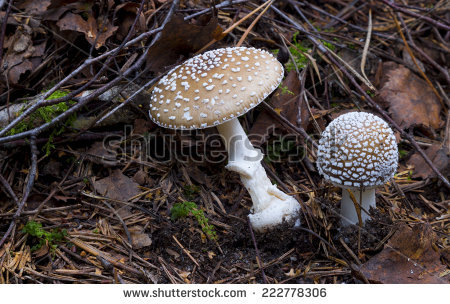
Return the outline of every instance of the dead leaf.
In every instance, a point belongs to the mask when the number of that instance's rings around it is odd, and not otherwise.
[[[426,154],[436,167],[445,177],[450,171],[449,151],[447,150],[446,146],[441,146],[435,144],[425,150]],[[407,163],[414,167],[414,171],[413,178],[420,178],[424,179],[431,178],[435,177],[436,175],[429,165],[425,161],[421,155],[416,151],[411,157]]]
[[[309,121],[309,112],[303,99],[301,105],[298,97],[301,89],[301,83],[295,71],[290,71],[279,87],[274,93],[271,99],[271,103],[277,112],[291,122],[294,126],[302,126],[303,128],[307,128]],[[284,126],[282,125],[268,113],[261,112],[250,130],[252,145],[261,146],[267,139],[271,128],[276,127],[284,129]]]
[[[31,71],[33,67],[33,63],[29,60],[33,55],[36,51],[33,45],[32,36],[33,31],[28,25],[23,25],[11,36],[7,40],[5,47],[7,47],[7,51],[3,63],[7,70],[9,82],[15,84],[19,83],[21,76],[27,72]],[[41,59],[38,60],[40,63]]]
[[[174,15],[173,17],[165,26],[158,41],[150,48],[148,57],[147,58],[147,68],[155,72],[159,72],[171,65],[176,64],[180,57],[181,56],[187,57],[192,53],[194,53],[199,50],[214,38],[219,38],[222,32],[222,28],[218,24],[217,18],[213,18],[204,26],[192,24],[184,20],[182,15]]]
[[[119,163],[114,152],[111,150],[114,148],[106,148],[103,142],[95,142],[86,152],[86,156],[89,160],[93,162],[93,163],[100,164],[106,167],[110,167],[117,166]]]
[[[439,128],[442,124],[440,116],[441,106],[436,96],[428,84],[405,67],[392,62],[387,62],[383,64],[383,74],[381,82],[380,96],[389,107],[389,112],[396,123],[406,129],[412,126],[421,126],[427,129],[433,128],[434,129]]]
[[[94,181],[94,187],[97,193],[108,198],[115,200],[124,201],[128,201],[132,197],[136,196],[141,192],[138,187],[139,185],[130,178],[122,174],[121,170],[117,169],[112,172],[111,175],[98,181]],[[136,201],[136,199],[131,201]]]
[[[107,39],[114,34],[118,27],[110,24],[108,20],[103,18],[98,18],[104,21],[100,23],[90,14],[86,22],[80,15],[68,12],[56,23],[62,32],[66,30],[80,32],[84,34],[86,39],[91,45],[95,44],[95,48],[99,48],[104,45]]]
[[[426,224],[417,224],[412,229],[405,225],[400,226],[383,250],[363,265],[360,270],[369,281],[373,283],[383,283],[388,284],[403,283],[419,283],[424,284],[449,283],[449,279],[441,278],[438,275],[445,270],[446,266],[441,263],[439,253],[435,252],[432,246],[436,236],[430,225]]]
[[[130,2],[126,2],[117,6],[114,11],[116,17],[118,28],[117,32],[116,37],[120,42],[125,38],[129,31],[129,30],[135,21],[137,12],[141,4]],[[146,29],[145,21],[145,17],[142,12],[138,19],[138,21],[134,29],[136,32],[140,32]]]
[[[26,60],[16,65],[14,65],[10,68],[8,70],[8,79],[10,82],[15,84],[19,83],[20,78],[22,74],[24,74],[32,69],[33,65],[30,60]],[[5,62],[8,62],[12,58],[8,56],[9,57],[5,58]],[[11,62],[7,63],[10,64]]]
[[[145,232],[143,227],[141,226],[134,226],[128,228],[131,236],[133,249],[139,249],[150,246],[152,243],[152,241],[149,235]]]
[[[150,177],[148,173],[141,169],[140,169],[134,174],[133,179],[133,180],[142,186],[147,185],[148,187],[152,187],[154,185],[155,181]]]
[[[33,252],[33,257],[35,258],[39,258],[49,253],[49,248],[47,242],[40,247],[40,248]]]
[[[47,9],[51,4],[51,0],[41,0],[37,1],[33,0],[25,0],[27,1],[19,2],[17,5],[18,8],[25,11],[27,14],[32,15],[40,15],[46,11]]]
[[[404,47],[402,53],[403,60],[413,71],[418,72],[420,72],[419,71],[409,52],[408,52],[406,47]],[[424,64],[416,57],[415,59],[417,64],[423,72],[427,72],[426,71]]]
[[[143,135],[154,129],[156,126],[151,120],[138,118],[138,119],[135,120],[134,123],[133,133],[139,135]]]

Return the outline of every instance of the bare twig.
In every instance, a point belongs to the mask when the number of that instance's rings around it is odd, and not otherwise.
[[[20,204],[19,200],[15,194],[11,187],[5,178],[0,173],[0,182],[3,186],[7,192],[13,199],[16,203],[18,205]]]
[[[8,18],[10,13],[12,4],[14,0],[9,0],[8,2],[8,6],[3,20],[1,29],[0,34],[0,68],[2,64],[3,54],[3,48],[5,35],[6,31],[6,27],[8,22]],[[1,9],[1,5],[0,7]],[[1,71],[1,67],[0,69]]]
[[[262,260],[259,252],[254,234],[250,220],[248,219],[248,224],[250,233],[255,250],[257,258],[257,262],[260,269],[263,280],[265,284],[267,284],[269,283],[265,274],[264,269],[262,262]]]
[[[0,241],[0,248],[9,236],[16,225],[16,222],[20,216],[30,194],[32,190],[37,171],[37,156],[38,152],[36,144],[36,136],[31,136],[30,140],[31,156],[31,165],[28,176],[28,179],[24,193],[8,229]]]
[[[439,22],[434,19],[424,15],[419,14],[409,10],[403,8],[397,5],[394,1],[388,0],[377,0],[386,4],[391,7],[395,10],[400,12],[418,19],[418,20],[422,20],[444,30],[449,31],[450,31],[450,25]]]

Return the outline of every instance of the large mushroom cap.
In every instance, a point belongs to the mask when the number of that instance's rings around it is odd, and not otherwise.
[[[171,70],[166,76],[162,78],[154,88],[152,94],[149,113],[152,120],[161,127],[176,129],[190,129],[205,128],[220,124],[244,114],[265,99],[280,83],[284,73],[282,65],[269,53],[260,49],[241,47],[228,48],[212,50],[196,56]]]
[[[320,174],[337,186],[352,188],[364,187],[369,188],[376,187],[385,183],[392,178],[397,168],[398,162],[398,151],[396,141],[393,132],[386,122],[373,114],[361,112],[351,112],[342,115],[332,121],[323,132],[319,143],[317,165]]]

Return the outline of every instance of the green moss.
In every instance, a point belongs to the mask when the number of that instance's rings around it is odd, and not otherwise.
[[[371,97],[375,97],[375,93],[374,92],[370,90],[366,90],[366,93]]]
[[[65,236],[67,235],[67,231],[64,228],[63,230],[59,229],[54,229],[49,232],[44,230],[41,223],[33,221],[29,221],[22,230],[22,232],[26,233],[31,236],[35,238],[35,244],[31,248],[31,252],[39,249],[45,244],[47,244],[50,250],[53,251],[57,248],[57,243],[64,241]]]
[[[208,219],[205,216],[203,210],[199,209],[196,203],[189,201],[185,201],[183,202],[174,204],[171,210],[171,219],[174,221],[180,218],[184,218],[191,214],[197,221],[201,227],[203,232],[207,235],[208,238],[212,240],[216,240],[217,236],[213,226],[208,223]]]
[[[322,40],[321,39],[322,44],[328,48],[329,49],[333,51],[335,51],[336,47],[332,43]]]
[[[405,157],[408,153],[406,150],[400,149],[398,150],[399,156],[400,159]]]
[[[281,89],[281,93],[282,95],[286,94],[295,95],[292,91],[289,90],[287,86],[282,86],[280,83],[279,88]]]
[[[299,42],[297,37],[299,34],[299,32],[295,32],[293,36],[292,41],[294,46],[289,47],[289,50],[292,55],[295,61],[295,63],[299,69],[304,68],[307,64],[309,59],[303,54],[309,52],[311,48],[306,44],[308,43],[300,42]],[[291,59],[286,63],[285,67],[288,72],[295,69],[295,66]],[[274,50],[273,52],[275,56],[278,54],[279,50]]]
[[[54,118],[68,110],[70,105],[74,105],[75,103],[73,100],[68,102],[61,102],[56,104],[43,107],[39,108],[33,113],[28,117],[19,123],[13,128],[8,132],[8,135],[13,135],[21,133],[30,130],[43,124],[51,122]],[[51,150],[55,148],[53,143],[54,137],[59,135],[63,133],[66,129],[68,127],[72,125],[76,118],[75,113],[66,120],[64,124],[60,124],[59,127],[55,127],[50,134],[47,143],[43,146],[43,150],[47,156],[50,154]],[[57,90],[45,100],[51,100],[60,98],[65,96],[70,93],[66,91]],[[25,108],[19,111],[18,115],[22,114],[25,110]]]

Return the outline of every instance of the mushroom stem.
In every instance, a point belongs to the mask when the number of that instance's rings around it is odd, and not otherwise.
[[[261,164],[263,156],[260,150],[253,147],[237,118],[231,120],[217,126],[218,131],[222,135],[229,154],[229,162],[226,168],[231,171],[239,173],[242,182],[252,198],[253,203],[252,212],[249,216],[253,229],[259,232],[263,232],[283,222],[283,220],[290,222],[297,218],[300,207],[299,203],[292,197],[279,190],[276,186],[272,184]]]
[[[366,223],[366,220],[370,218],[369,214],[368,214],[370,207],[376,208],[375,193],[375,188],[370,189],[365,189],[361,191],[358,189],[351,189],[352,193],[356,200],[356,202],[360,204],[361,208],[361,213],[362,223]],[[359,224],[358,216],[352,199],[347,189],[342,189],[341,211],[342,223],[343,226],[347,226],[351,224]]]

